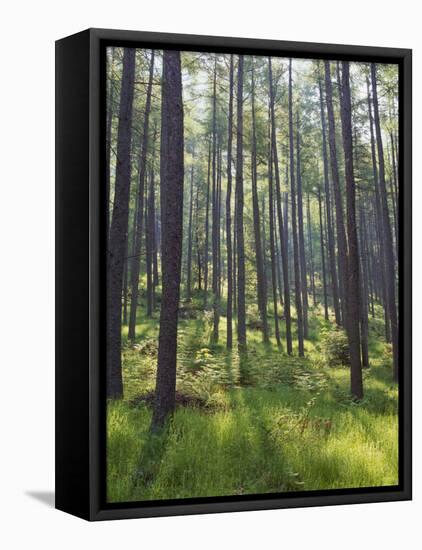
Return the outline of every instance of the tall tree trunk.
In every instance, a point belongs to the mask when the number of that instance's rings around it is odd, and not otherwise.
[[[192,243],[193,203],[193,196],[194,174],[194,154],[192,157],[191,173],[190,190],[189,212],[188,233],[187,267],[186,265],[187,273],[187,285],[186,296],[188,301],[191,301],[192,287]]]
[[[360,268],[359,259],[359,250],[356,223],[356,203],[353,158],[352,127],[351,122],[351,104],[349,74],[349,62],[342,62],[342,69],[341,112],[344,156],[345,160],[345,173],[347,216],[348,255],[347,262],[347,286],[345,287],[347,320],[346,327],[348,337],[350,358],[351,392],[356,399],[361,399],[363,395],[360,331],[360,297],[361,291],[359,277]]]
[[[233,101],[234,79],[234,70],[233,55],[230,56],[229,89],[229,102],[228,125],[227,152],[227,182],[226,205],[226,231],[227,253],[227,331],[226,344],[228,349],[232,349],[233,333],[232,323],[233,311],[233,263],[232,254],[231,213],[232,177],[232,144],[233,122]]]
[[[360,287],[361,291],[360,315],[361,335],[361,350],[362,368],[369,368],[368,334],[368,262],[366,248],[364,229],[366,222],[364,207],[360,203],[359,227],[361,266],[361,283]]]
[[[298,231],[299,251],[301,286],[302,300],[303,316],[303,335],[306,340],[308,337],[308,300],[307,279],[306,266],[305,247],[304,234],[303,211],[302,181],[301,166],[300,143],[300,136],[299,113],[297,110],[296,125],[296,141],[297,145],[296,149],[297,157],[297,201],[298,223]]]
[[[327,294],[326,271],[325,259],[324,240],[324,228],[322,210],[321,190],[318,187],[318,196],[319,212],[320,234],[321,255],[322,271],[323,288],[324,308],[324,315],[326,320],[329,321],[328,303]]]
[[[208,158],[207,181],[206,208],[205,217],[205,233],[204,256],[204,309],[206,309],[208,305],[208,289],[209,259],[209,216],[210,196],[211,174],[211,139],[209,143]]]
[[[163,55],[162,99],[161,112],[160,191],[162,222],[162,293],[156,386],[151,430],[156,431],[163,426],[169,414],[173,412],[175,404],[177,346],[177,333],[181,270],[183,215],[184,148],[182,86],[180,52],[173,50],[164,50]]]
[[[395,278],[395,268],[393,242],[389,214],[385,178],[384,156],[379,111],[376,72],[376,67],[373,62],[371,65],[371,75],[373,98],[374,118],[378,155],[379,179],[379,185],[384,241],[385,245],[384,250],[384,259],[386,267],[386,296],[388,307],[390,321],[393,352],[393,379],[398,382],[399,368],[398,327],[395,295],[396,291]]]
[[[321,78],[318,79],[319,89],[319,94],[321,117],[322,143],[322,153],[324,169],[324,187],[327,218],[328,254],[328,259],[330,267],[331,287],[334,313],[337,325],[341,326],[341,320],[339,298],[339,293],[337,283],[336,257],[334,249],[334,238],[331,211],[330,185],[328,164],[327,141],[327,134],[325,118],[324,101],[322,90],[322,85]]]
[[[246,352],[246,315],[245,292],[245,263],[244,240],[243,212],[244,208],[243,173],[243,75],[244,59],[243,55],[239,55],[238,66],[237,99],[237,136],[236,159],[236,223],[237,245],[237,311],[238,325],[237,329],[238,345],[239,352]]]
[[[252,149],[251,153],[252,167],[252,194],[253,210],[254,230],[257,277],[258,303],[262,325],[263,341],[267,343],[269,341],[267,317],[267,292],[262,249],[261,232],[261,227],[257,186],[257,163],[256,140],[255,105],[255,92],[254,71],[252,66],[252,86],[251,90],[252,102]]]
[[[154,128],[153,147],[150,172],[150,182],[148,195],[147,214],[146,239],[147,244],[146,248],[147,284],[147,316],[151,317],[155,308],[155,295],[154,272],[154,256],[156,253],[156,239],[155,226],[156,222],[155,217],[155,144],[157,132]]]
[[[310,274],[311,288],[313,300],[313,304],[315,307],[316,303],[315,278],[314,256],[313,252],[312,231],[311,219],[310,202],[310,197],[308,192],[307,195],[307,218],[308,240],[308,244],[310,259]]]
[[[279,327],[277,296],[276,262],[275,247],[275,234],[274,211],[273,177],[273,147],[272,140],[269,139],[268,171],[269,196],[268,197],[269,219],[270,254],[271,268],[271,282],[273,298],[274,319],[275,335],[278,346],[281,346],[281,341]]]
[[[375,193],[374,197],[375,205],[375,225],[376,233],[379,244],[379,255],[380,259],[377,279],[379,288],[378,295],[382,297],[382,302],[384,310],[385,328],[385,336],[386,342],[391,342],[390,324],[388,306],[386,298],[386,282],[387,278],[385,256],[385,243],[383,227],[382,209],[381,207],[377,160],[376,155],[376,145],[374,131],[374,122],[372,114],[372,110],[370,96],[370,86],[368,78],[367,83],[368,108],[371,144],[371,153]]]
[[[121,361],[121,327],[122,305],[122,288],[124,265],[127,248],[127,244],[131,166],[130,160],[132,127],[132,115],[134,88],[135,62],[135,48],[124,48],[123,61],[122,81],[120,97],[119,118],[117,142],[117,157],[114,204],[109,234],[107,254],[107,322],[106,334],[107,340],[107,398],[121,398],[123,394],[123,387]]]
[[[105,169],[106,191],[106,231],[108,236],[110,218],[109,213],[111,209],[110,198],[110,191],[111,179],[110,175],[111,153],[112,130],[112,126],[114,115],[115,87],[113,76],[115,52],[116,50],[113,46],[111,56],[109,73],[107,78],[109,83],[109,87],[107,97],[107,110],[106,133],[106,150]]]
[[[338,168],[336,141],[336,133],[333,103],[332,86],[330,68],[330,62],[325,60],[325,73],[326,99],[328,119],[330,159],[336,215],[336,223],[338,247],[339,279],[343,321],[347,316],[346,311],[345,290],[347,278],[347,243],[345,229],[343,221],[344,217],[341,193],[340,180]]]
[[[198,184],[196,188],[195,209],[195,242],[197,262],[198,284],[198,290],[201,291],[202,289],[202,264],[200,243],[199,230],[200,232],[199,223],[199,193],[200,185]]]
[[[290,174],[291,194],[292,216],[292,233],[293,243],[294,265],[295,291],[295,301],[297,318],[298,350],[299,356],[304,356],[303,327],[303,318],[301,288],[300,266],[297,223],[296,202],[295,169],[294,171],[294,142],[293,119],[292,77],[292,60],[290,57],[289,64],[289,132],[290,154]]]
[[[138,302],[138,288],[139,282],[141,245],[144,208],[144,199],[146,168],[147,162],[149,121],[151,106],[151,97],[154,66],[154,59],[155,53],[152,49],[150,64],[149,77],[147,89],[141,149],[139,159],[139,204],[135,234],[135,242],[134,251],[131,263],[131,303],[129,321],[128,335],[129,339],[134,340],[136,335],[136,322]]]
[[[269,171],[272,179],[272,164],[274,163],[275,178],[276,184],[276,198],[279,227],[280,250],[281,254],[283,273],[284,305],[284,312],[286,327],[286,346],[287,352],[290,356],[292,352],[291,318],[290,297],[289,270],[288,261],[288,236],[287,213],[285,213],[283,224],[283,218],[281,202],[281,189],[279,167],[277,146],[275,116],[275,97],[272,70],[272,66],[271,57],[268,58],[269,68],[269,81],[270,111],[271,153],[269,156]]]
[[[218,238],[219,234],[218,197],[217,164],[217,143],[216,112],[217,108],[216,104],[217,98],[216,86],[217,76],[217,57],[215,54],[213,85],[212,108],[212,282],[213,304],[213,327],[212,340],[218,343],[219,335],[219,304],[218,281]]]

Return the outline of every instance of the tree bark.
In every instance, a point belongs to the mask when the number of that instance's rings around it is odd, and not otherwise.
[[[328,254],[330,270],[333,306],[336,323],[339,327],[341,324],[341,319],[337,279],[336,260],[332,222],[331,203],[330,192],[329,171],[327,147],[326,134],[326,125],[324,105],[322,86],[321,78],[319,78],[320,114],[321,112],[322,141],[324,176],[324,186],[327,224],[328,248]]]
[[[219,304],[218,281],[218,239],[219,235],[218,194],[217,167],[217,140],[216,113],[217,107],[216,103],[217,99],[216,83],[217,79],[217,56],[215,56],[213,83],[212,110],[212,282],[213,304],[213,327],[212,340],[218,343],[219,335]]]
[[[275,335],[278,347],[281,346],[281,340],[280,336],[278,315],[277,294],[276,264],[275,245],[275,234],[274,211],[273,177],[273,147],[272,140],[269,139],[268,171],[269,199],[268,197],[269,219],[270,254],[271,268],[271,282],[273,298],[274,319]]]
[[[205,233],[204,256],[204,309],[207,309],[208,303],[208,289],[209,259],[209,217],[210,195],[211,173],[211,140],[209,143],[208,159],[207,180],[206,209],[205,218]]]
[[[193,197],[194,175],[194,154],[192,157],[191,173],[190,190],[189,212],[188,233],[187,267],[186,265],[187,273],[187,283],[186,296],[188,301],[192,300],[191,299],[192,289],[192,234],[193,212]]]
[[[154,272],[154,256],[156,253],[156,236],[155,227],[156,223],[155,214],[155,144],[157,132],[154,129],[153,146],[150,173],[150,184],[148,194],[147,217],[147,227],[146,231],[147,249],[146,264],[147,262],[147,316],[151,317],[155,308],[155,295]]]
[[[295,301],[297,318],[298,350],[299,356],[304,356],[303,327],[303,315],[301,289],[300,266],[297,223],[296,202],[295,169],[294,171],[294,144],[293,121],[293,109],[292,86],[292,60],[290,57],[289,64],[289,132],[290,154],[290,177],[291,193],[292,215],[292,230],[294,262],[295,293]]]
[[[350,358],[351,392],[356,399],[362,399],[363,395],[360,331],[360,313],[361,308],[360,297],[361,293],[359,275],[360,270],[359,259],[359,250],[356,223],[356,205],[353,154],[351,115],[351,103],[349,73],[349,62],[342,62],[341,110],[343,142],[345,165],[346,199],[347,211],[347,228],[348,246],[347,269],[347,286],[345,287],[347,320],[346,329],[348,337]]]
[[[237,136],[236,159],[236,223],[237,245],[237,309],[238,325],[237,329],[238,347],[240,353],[246,351],[246,321],[245,288],[245,263],[244,240],[243,214],[244,206],[243,175],[243,75],[244,59],[243,55],[239,55],[238,66],[237,99]]]
[[[332,86],[329,61],[325,61],[325,73],[326,99],[328,120],[330,159],[336,216],[335,214],[337,232],[338,250],[340,293],[343,323],[347,317],[346,310],[345,290],[347,278],[347,253],[348,255],[346,235],[343,221],[344,217],[337,157],[335,121],[333,103]]]
[[[395,277],[395,268],[393,242],[389,214],[385,178],[384,156],[379,111],[376,72],[376,67],[374,63],[371,64],[371,76],[373,97],[374,117],[378,156],[379,180],[379,185],[384,241],[385,245],[384,250],[384,255],[386,279],[386,296],[389,314],[393,351],[393,379],[398,382],[399,370],[398,327],[395,293],[396,292]]]
[[[147,163],[149,122],[151,107],[151,98],[155,52],[151,49],[151,55],[149,77],[147,88],[143,129],[141,149],[139,159],[139,181],[138,185],[139,201],[135,234],[135,242],[134,251],[131,263],[131,303],[129,321],[128,336],[130,340],[134,340],[136,336],[136,323],[139,291],[138,293],[140,266],[141,261],[140,256],[141,252],[142,232],[144,209],[144,200],[145,184]]]
[[[319,212],[320,234],[321,256],[322,271],[323,287],[324,311],[325,320],[329,321],[328,303],[327,294],[326,271],[325,259],[324,240],[324,229],[322,209],[321,191],[318,187],[318,196]]]
[[[182,246],[183,216],[184,145],[182,86],[180,52],[173,50],[164,50],[163,57],[161,124],[160,181],[160,188],[162,223],[162,293],[156,387],[151,430],[156,431],[162,427],[169,415],[173,412],[175,404],[178,311],[179,307]]]
[[[121,327],[122,305],[122,288],[124,265],[127,248],[130,184],[131,176],[131,166],[130,159],[132,130],[131,126],[133,102],[135,66],[135,48],[124,48],[123,65],[120,99],[117,145],[117,157],[114,204],[109,234],[107,254],[107,326],[106,330],[107,344],[107,398],[121,398],[123,394],[123,387],[121,361]]]
[[[252,191],[253,213],[254,227],[255,249],[257,277],[258,303],[262,325],[263,340],[266,344],[269,340],[267,317],[267,293],[262,249],[261,230],[261,226],[258,197],[257,182],[257,162],[256,139],[255,106],[255,93],[254,70],[252,66],[252,85],[251,89],[252,105],[252,149],[251,153],[252,167]]]
[[[297,201],[298,223],[299,258],[300,262],[301,291],[302,297],[303,319],[303,335],[306,340],[308,337],[308,294],[307,283],[306,262],[305,249],[304,232],[303,209],[302,181],[301,166],[300,143],[300,136],[299,113],[297,110],[296,127],[296,135],[297,173]]]
[[[226,344],[228,349],[232,349],[233,333],[232,323],[233,311],[233,260],[232,256],[231,211],[232,179],[232,144],[233,122],[233,102],[234,80],[234,70],[233,53],[230,57],[229,82],[229,102],[228,125],[227,154],[227,183],[226,206],[226,232],[227,254],[227,310],[226,314],[227,320],[227,331]]]
[[[268,58],[269,68],[269,79],[270,111],[271,153],[269,156],[269,171],[272,179],[272,165],[274,162],[276,189],[276,196],[277,210],[279,225],[279,235],[283,274],[284,304],[284,312],[286,327],[286,346],[287,352],[290,356],[292,352],[291,318],[290,301],[289,266],[288,265],[288,238],[287,213],[284,217],[284,224],[283,219],[281,201],[281,189],[278,156],[276,135],[275,112],[275,97],[272,70],[272,66],[271,57]]]

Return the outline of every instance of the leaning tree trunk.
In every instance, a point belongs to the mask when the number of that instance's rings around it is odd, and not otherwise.
[[[298,231],[297,226],[296,199],[295,176],[294,163],[294,145],[293,122],[292,74],[292,61],[290,58],[289,63],[289,133],[290,155],[290,175],[291,193],[292,215],[292,228],[294,264],[295,292],[295,301],[297,318],[298,350],[299,356],[304,356],[303,327],[303,316],[301,290],[300,266],[299,261]]]
[[[173,412],[175,404],[178,311],[179,307],[182,247],[183,217],[184,144],[182,86],[180,51],[164,50],[163,55],[162,97],[161,114],[160,185],[162,228],[162,292],[156,385],[151,431],[156,431],[163,426],[169,414]]]
[[[131,151],[132,119],[135,67],[135,48],[124,48],[123,61],[122,81],[120,97],[119,118],[117,142],[117,158],[114,201],[107,251],[107,322],[106,326],[107,346],[107,398],[121,398],[123,394],[121,359],[121,327],[122,305],[122,289],[124,265],[127,248],[127,241],[131,168],[130,156]]]
[[[379,179],[379,185],[383,231],[384,241],[385,245],[384,250],[384,259],[386,268],[385,272],[386,276],[386,296],[389,314],[393,351],[393,379],[398,382],[399,369],[398,326],[395,293],[396,293],[394,252],[392,234],[388,206],[385,178],[384,156],[379,111],[376,72],[376,67],[373,62],[371,65],[371,76],[373,97],[374,117],[378,155]]]
[[[275,232],[274,209],[273,178],[273,148],[271,137],[269,136],[268,144],[269,148],[268,159],[268,179],[269,193],[268,198],[269,220],[270,253],[271,269],[271,282],[273,298],[274,321],[275,329],[275,335],[278,346],[281,346],[281,341],[279,327],[277,293],[276,265],[275,244]],[[271,133],[271,129],[269,126],[269,130]]]
[[[138,291],[140,268],[140,261],[144,207],[144,195],[145,183],[148,146],[148,135],[151,106],[152,86],[154,66],[154,50],[152,50],[151,55],[149,77],[147,89],[144,119],[141,148],[139,159],[139,204],[135,232],[135,242],[131,266],[131,303],[129,321],[128,335],[129,339],[134,340],[136,335],[136,323],[138,303]]]
[[[351,393],[357,399],[361,399],[363,395],[360,331],[360,297],[361,293],[359,275],[360,271],[359,251],[356,222],[356,204],[353,159],[353,150],[351,116],[351,104],[349,74],[349,62],[343,62],[342,67],[341,112],[344,156],[345,160],[345,172],[347,219],[348,252],[347,265],[347,284],[345,288],[347,317],[346,330],[348,337],[350,359]]]
[[[239,352],[246,352],[246,325],[245,282],[245,262],[243,212],[244,208],[243,173],[243,73],[244,59],[243,55],[239,55],[238,66],[237,99],[237,136],[236,159],[236,222],[237,244],[237,309],[238,325],[237,329],[238,345]]]

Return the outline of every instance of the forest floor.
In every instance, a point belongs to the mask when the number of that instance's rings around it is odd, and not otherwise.
[[[391,348],[383,341],[383,322],[381,316],[369,320],[369,342],[370,368],[364,371],[364,399],[358,403],[350,398],[350,371],[342,365],[332,366],[326,356],[326,341],[335,329],[332,324],[324,320],[321,307],[310,308],[309,338],[305,343],[306,357],[289,356],[278,348],[274,339],[264,345],[260,330],[248,328],[248,356],[240,359],[237,351],[227,352],[225,345],[226,318],[220,319],[220,341],[216,344],[211,343],[212,312],[202,312],[196,300],[182,307],[178,335],[177,407],[168,429],[158,436],[149,432],[156,367],[158,326],[157,318],[138,317],[136,344],[128,344],[125,326],[123,337],[124,400],[107,403],[107,497],[109,502],[186,498],[396,485],[398,481],[398,392],[391,375]]]

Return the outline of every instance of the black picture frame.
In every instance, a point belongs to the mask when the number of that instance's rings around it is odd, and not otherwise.
[[[411,397],[412,281],[411,235],[412,89],[412,53],[409,49],[325,44],[98,29],[89,29],[56,42],[56,508],[88,520],[102,520],[329,505],[407,500],[412,498]],[[297,57],[319,59],[365,61],[396,63],[399,67],[399,135],[401,155],[399,161],[400,196],[399,201],[400,225],[399,270],[400,356],[402,365],[399,383],[399,485],[394,487],[298,492],[281,495],[264,495],[116,504],[105,504],[105,454],[104,297],[104,194],[101,190],[103,164],[105,49],[107,45]]]

